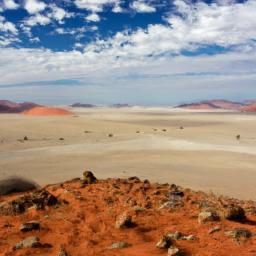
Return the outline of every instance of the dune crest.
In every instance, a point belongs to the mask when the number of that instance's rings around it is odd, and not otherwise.
[[[73,113],[65,109],[52,107],[36,107],[29,110],[23,112],[23,114],[27,115],[38,116],[57,116],[72,115]]]

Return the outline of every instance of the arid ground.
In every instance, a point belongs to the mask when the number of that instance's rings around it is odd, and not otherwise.
[[[134,108],[112,109],[100,108],[96,109],[74,109],[74,115],[70,116],[46,117],[28,116],[20,114],[6,114],[0,115],[0,178],[12,175],[20,175],[31,178],[41,185],[63,181],[80,176],[83,170],[92,170],[98,178],[120,177],[125,178],[132,176],[137,176],[143,179],[147,178],[153,182],[172,183],[198,190],[209,191],[242,199],[251,199],[256,200],[256,115],[243,113],[184,111],[167,108]]]

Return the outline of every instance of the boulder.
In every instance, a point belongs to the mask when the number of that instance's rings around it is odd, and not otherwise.
[[[172,238],[167,236],[168,235],[163,235],[158,242],[157,241],[156,247],[160,249],[168,249],[172,244]]]
[[[50,193],[46,190],[42,189],[26,195],[20,196],[16,198],[9,201],[3,202],[0,206],[0,214],[5,215],[15,215],[20,214],[24,212],[29,208],[33,206],[38,210],[46,209],[44,208],[47,206],[52,206],[57,204],[58,202],[57,198]]]
[[[209,210],[201,212],[198,216],[198,222],[201,224],[211,221],[215,221],[219,220],[219,216],[218,215],[215,211],[211,210]]]
[[[34,230],[39,230],[40,228],[40,223],[36,221],[31,221],[29,222],[23,223],[20,227],[20,231],[24,232],[28,232]]]
[[[132,219],[133,218],[125,213],[121,215],[117,218],[117,219],[115,224],[116,228],[120,229],[125,228],[129,228],[134,227],[135,224],[133,223]]]
[[[226,219],[236,221],[243,221],[245,218],[245,212],[243,208],[239,206],[232,204],[233,205],[228,205],[221,207],[218,211],[218,215],[221,217],[219,218]]]
[[[65,247],[61,246],[59,251],[58,256],[68,256],[68,254],[64,248]]]
[[[243,228],[236,228],[232,230],[230,230],[225,232],[225,235],[231,237],[238,239],[242,238],[246,239],[251,237],[252,236],[252,232],[250,230]]]
[[[176,246],[171,246],[168,250],[168,251],[167,255],[170,256],[176,256],[180,255],[180,251],[179,248],[175,247]]]
[[[117,243],[113,243],[110,247],[107,248],[110,249],[121,249],[126,248],[130,246],[131,246],[131,245],[125,242],[115,242]]]
[[[16,249],[27,248],[35,248],[42,247],[42,243],[41,245],[39,238],[35,236],[30,236],[32,237],[28,237],[23,240],[15,245],[14,247],[15,251]]]
[[[91,171],[85,171],[83,172],[82,183],[85,184],[92,184],[97,182],[97,179]]]

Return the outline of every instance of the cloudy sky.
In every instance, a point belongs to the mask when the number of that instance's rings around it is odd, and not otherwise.
[[[169,105],[191,101],[220,98],[239,100],[256,98],[256,0],[211,0],[83,0],[0,0],[0,98],[21,101],[34,101],[45,104],[69,104],[75,102],[106,104],[121,102],[143,105]]]

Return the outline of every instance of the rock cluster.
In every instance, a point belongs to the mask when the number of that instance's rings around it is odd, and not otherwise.
[[[35,207],[38,211],[39,210],[45,209],[46,206],[52,206],[57,204],[58,202],[57,198],[50,193],[46,190],[43,189],[23,196],[20,196],[17,198],[0,204],[0,214],[5,215],[13,215],[20,214],[26,211],[26,210],[31,207]]]

